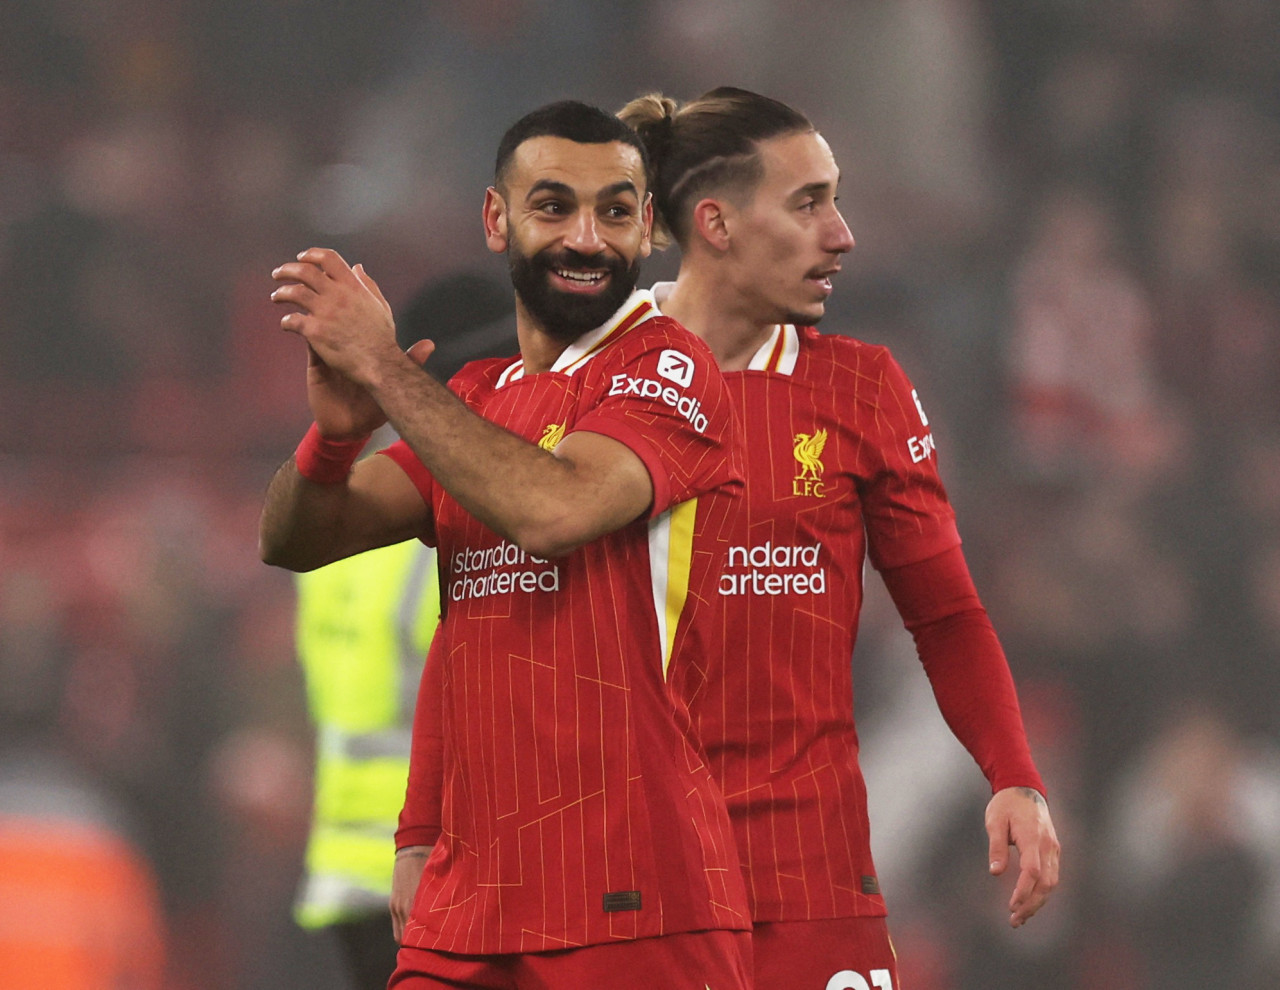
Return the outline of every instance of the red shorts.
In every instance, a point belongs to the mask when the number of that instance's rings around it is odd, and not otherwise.
[[[896,957],[884,917],[859,917],[793,922],[757,922],[752,937],[754,961],[755,990],[899,990]]]
[[[668,935],[554,951],[521,954],[471,955],[402,946],[387,990],[515,990],[527,987],[564,988],[568,990],[652,990],[656,987],[687,987],[691,990],[748,990],[751,986],[750,970],[751,936],[749,932],[715,930]]]

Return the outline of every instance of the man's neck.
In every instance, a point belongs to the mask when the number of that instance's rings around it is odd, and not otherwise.
[[[550,370],[560,356],[574,341],[549,333],[542,324],[530,314],[517,295],[516,302],[516,328],[521,358],[523,363],[523,373],[527,375],[537,374]]]
[[[774,323],[762,323],[746,314],[723,306],[723,291],[718,291],[714,281],[690,266],[682,266],[673,289],[660,306],[661,310],[699,337],[710,347],[721,371],[738,371],[747,369],[752,358],[778,326]]]

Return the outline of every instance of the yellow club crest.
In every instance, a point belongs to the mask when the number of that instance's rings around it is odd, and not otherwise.
[[[546,426],[541,437],[538,442],[538,446],[543,449],[549,451],[554,449],[561,441],[564,437],[565,433],[565,425],[555,423]]]
[[[822,482],[822,476],[825,469],[821,457],[826,444],[828,434],[824,428],[812,433],[797,433],[794,438],[793,453],[799,468],[798,472],[794,478],[792,488],[793,495],[802,496],[825,497],[824,492],[826,487]]]

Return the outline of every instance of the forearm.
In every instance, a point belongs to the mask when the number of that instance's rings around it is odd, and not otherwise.
[[[948,726],[977,762],[995,791],[1023,785],[1044,793],[1044,787],[1030,754],[1013,679],[1001,644],[974,587],[959,547],[924,562],[886,570],[883,574],[887,588],[912,635],[941,712]]]
[[[1044,786],[1031,757],[1012,676],[1000,643],[987,615],[983,612],[953,617],[915,631],[917,649],[945,721],[978,764],[995,792],[1012,787],[1029,787],[1044,794]]]
[[[312,570],[345,556],[338,549],[345,504],[349,494],[345,484],[318,484],[307,481],[299,472],[295,461],[292,457],[279,468],[269,484],[260,521],[259,548],[261,558],[265,563],[299,572]]]
[[[561,555],[633,520],[647,508],[651,484],[639,459],[629,454],[603,471],[599,459],[574,456],[574,449],[585,449],[583,436],[570,436],[554,454],[482,418],[408,359],[386,362],[368,388],[396,430],[434,477],[469,513],[502,536],[538,557]],[[598,436],[597,442],[616,444]]]
[[[306,467],[300,470],[296,454],[277,471],[268,487],[260,522],[259,551],[265,563],[304,572],[363,551],[422,536],[430,541],[430,511],[424,499],[402,470],[389,457],[367,457],[348,469],[339,465],[340,480],[311,480]]]

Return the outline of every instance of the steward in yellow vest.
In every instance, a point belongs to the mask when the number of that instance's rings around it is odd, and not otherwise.
[[[413,712],[424,659],[439,616],[438,581],[434,550],[414,540],[351,557],[297,577],[296,644],[305,676],[310,713],[317,728],[317,742],[313,823],[306,854],[306,872],[295,908],[296,919],[304,928],[333,928],[359,977],[359,985],[384,988],[394,966],[395,950],[388,906],[395,852],[394,835],[406,788]]]

